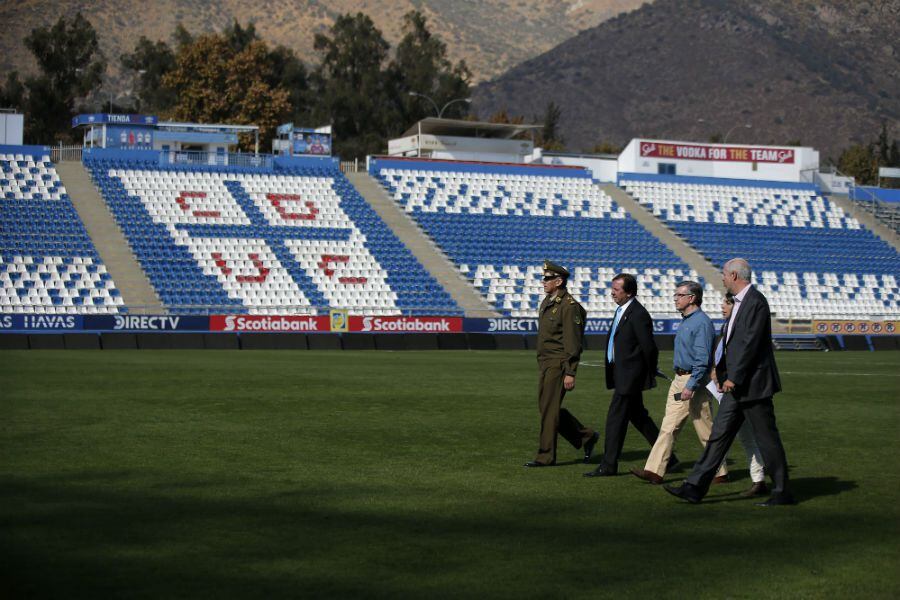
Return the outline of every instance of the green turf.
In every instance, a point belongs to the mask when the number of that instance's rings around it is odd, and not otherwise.
[[[528,352],[75,352],[0,352],[0,595],[7,597],[488,597],[895,598],[900,596],[900,489],[896,459],[900,452],[900,353],[778,353],[786,391],[776,397],[776,408],[799,506],[764,509],[737,495],[749,484],[743,451],[732,450],[734,483],[715,487],[701,506],[688,505],[630,476],[585,480],[577,451],[562,443],[559,468],[524,470],[537,444],[536,362]],[[584,366],[567,405],[585,424],[602,424],[609,399],[600,368]],[[633,428],[628,435],[621,470],[643,465],[648,449]],[[679,441],[678,452],[686,462],[700,454],[696,437],[689,427]],[[657,423],[664,405],[664,389],[645,397]],[[596,363],[603,355],[589,352],[584,360]],[[684,478],[684,470],[668,475],[669,482]]]

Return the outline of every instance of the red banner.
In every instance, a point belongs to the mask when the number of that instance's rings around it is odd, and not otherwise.
[[[896,334],[900,325],[900,321],[892,320],[879,321],[863,320],[813,320],[813,332],[820,334],[840,334],[845,335],[850,334],[889,335]]]
[[[260,332],[280,332],[289,333],[312,332],[330,332],[330,316],[274,316],[252,315],[212,315],[210,319],[210,331]]]
[[[396,333],[455,332],[463,332],[462,317],[411,317],[389,316],[349,316],[349,330],[353,332]]]
[[[793,164],[795,160],[795,151],[791,149],[756,147],[734,147],[680,144],[653,142],[640,142],[640,157],[647,157],[671,159],[736,162],[774,163],[781,164]]]

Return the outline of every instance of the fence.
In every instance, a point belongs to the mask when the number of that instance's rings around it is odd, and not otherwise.
[[[160,165],[223,166],[231,166],[257,168],[268,170],[273,169],[273,156],[267,155],[199,152],[201,151],[165,151],[160,153]]]
[[[340,170],[344,173],[354,173],[360,171],[359,164],[359,160],[355,159],[354,161],[341,161],[340,166]]]
[[[51,160],[54,162],[80,162],[82,159],[83,146],[64,146],[60,144],[57,146],[51,146]]]

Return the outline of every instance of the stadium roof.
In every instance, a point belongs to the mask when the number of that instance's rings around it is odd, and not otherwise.
[[[429,117],[420,121],[404,132],[403,136],[409,136],[421,134],[427,134],[439,136],[448,136],[509,139],[521,133],[542,129],[543,125],[525,124],[514,124],[494,123]]]

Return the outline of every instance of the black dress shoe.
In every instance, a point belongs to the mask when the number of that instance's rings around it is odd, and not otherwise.
[[[548,467],[555,466],[555,462],[547,463],[542,463],[535,461],[529,461],[522,466],[530,468]]]
[[[591,438],[583,444],[584,456],[584,464],[589,462],[596,444],[599,440],[600,436],[598,432],[595,432]]]
[[[796,502],[792,495],[788,493],[782,493],[780,494],[773,494],[768,500],[755,504],[758,506],[766,507],[782,505],[794,505]]]
[[[680,486],[675,486],[667,485],[663,487],[667,492],[690,503],[695,504],[700,503],[702,498],[697,488],[690,484],[686,483]]]
[[[615,476],[618,474],[605,468],[602,465],[597,467],[594,471],[588,472],[583,474],[584,477],[602,477]]]

